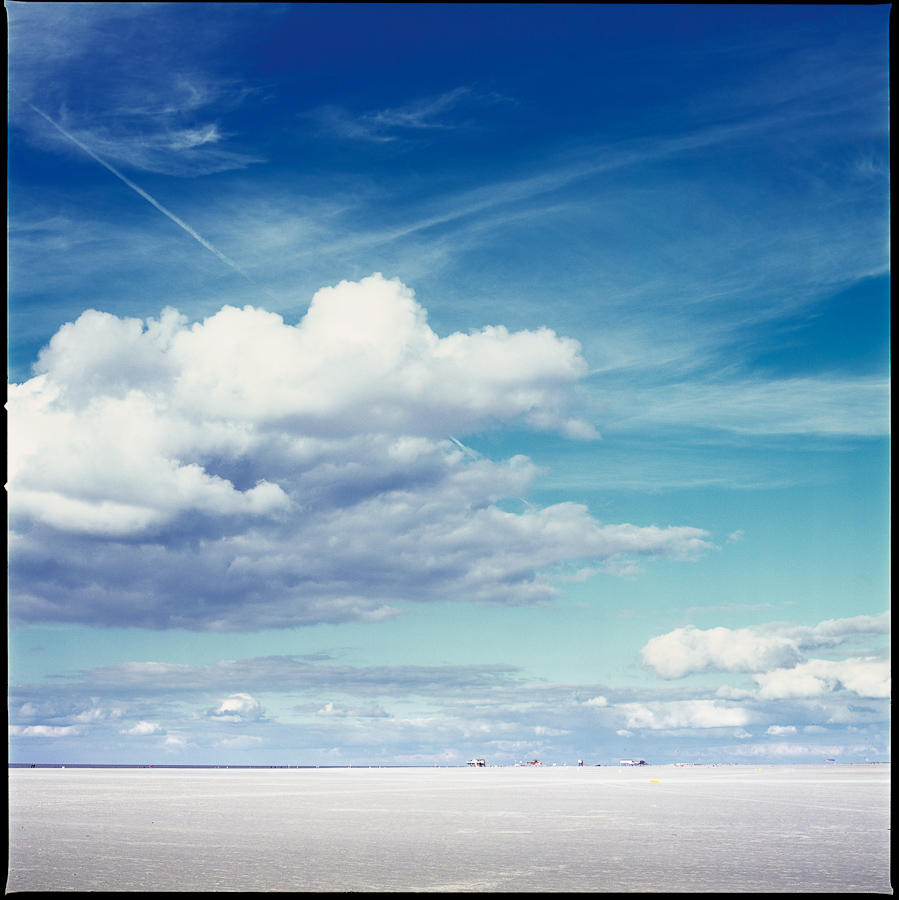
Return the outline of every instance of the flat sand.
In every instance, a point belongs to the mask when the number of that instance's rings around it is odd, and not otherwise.
[[[892,892],[889,875],[889,765],[860,766],[574,767],[367,769],[180,770],[176,769],[10,769],[10,858],[7,891],[204,891],[733,892]]]

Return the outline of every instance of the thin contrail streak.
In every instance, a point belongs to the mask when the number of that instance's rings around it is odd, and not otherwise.
[[[57,130],[103,166],[185,231],[205,248],[255,286],[263,290],[275,300],[274,296],[265,288],[257,283],[238,265],[217,249],[180,218],[166,208],[144,190],[125,176],[91,149],[64,129],[49,116],[24,98],[19,95],[25,103]]]

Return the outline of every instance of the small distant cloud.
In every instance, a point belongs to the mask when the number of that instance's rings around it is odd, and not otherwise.
[[[249,693],[237,693],[230,696],[213,709],[207,711],[206,716],[220,721],[234,723],[256,722],[264,719],[264,711],[259,701]]]
[[[731,700],[743,700],[755,696],[755,691],[735,687],[728,685],[721,685],[715,692],[715,696],[720,699]]]
[[[798,729],[794,726],[777,726],[773,725],[768,727],[766,733],[773,736],[778,736],[793,735],[797,734]]]
[[[22,726],[18,725],[9,726],[9,735],[14,736],[59,738],[82,734],[85,729],[81,726],[74,725],[62,726],[36,725]]]
[[[574,440],[592,441],[601,439],[601,435],[592,424],[578,418],[569,418],[563,425],[561,430],[564,435]]]
[[[158,724],[145,721],[140,721],[131,728],[121,730],[120,733],[136,736],[144,736],[162,733],[163,731],[162,727]]]
[[[175,753],[179,753],[196,746],[190,741],[188,737],[177,734],[170,733],[165,739],[163,744],[163,748],[166,752]]]
[[[536,726],[534,729],[534,733],[539,736],[560,736],[571,733],[569,731],[542,726]]]
[[[607,707],[609,703],[608,699],[601,695],[585,701],[583,705],[587,706],[602,707]]]
[[[729,535],[727,539],[727,543],[734,543],[742,541],[744,538],[744,531],[741,529],[737,529]]]
[[[336,707],[333,702],[327,702],[325,706],[317,711],[319,716],[348,717],[381,718],[389,717],[390,714],[382,708],[379,704],[375,703],[370,704],[364,707],[357,707],[344,709]]]

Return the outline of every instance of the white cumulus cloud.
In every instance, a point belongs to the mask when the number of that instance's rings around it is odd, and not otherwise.
[[[563,503],[513,514],[496,504],[525,495],[538,470],[523,455],[496,462],[471,454],[452,435],[511,423],[557,431],[577,440],[598,437],[591,424],[569,415],[572,385],[587,372],[578,343],[546,329],[510,332],[500,325],[438,338],[409,287],[377,275],[319,290],[304,318],[294,326],[264,309],[228,307],[192,326],[172,308],[145,322],[90,310],[61,328],[40,354],[33,379],[10,388],[11,609],[16,619],[232,631],[346,621],[378,621],[397,613],[397,602],[450,599],[532,605],[554,597],[550,574],[571,559],[608,571],[630,571],[632,558],[696,559],[712,545],[700,528],[600,524],[581,504]]]
[[[804,626],[776,623],[733,630],[722,627],[702,630],[689,625],[649,640],[641,650],[642,662],[663,678],[675,679],[706,671],[747,672],[766,672],[777,669],[792,669],[804,660],[805,651],[839,646],[859,636],[886,634],[890,627],[890,613],[877,616],[860,616],[823,622],[815,626]]]
[[[889,698],[891,690],[890,663],[884,660],[865,658],[852,658],[841,661],[812,659],[791,668],[756,674],[752,678],[760,685],[759,697],[763,699],[814,699],[841,689],[869,698]]]
[[[718,700],[702,699],[698,700],[657,701],[628,703],[620,704],[617,708],[625,714],[627,730],[648,729],[654,730],[667,729],[739,727],[751,723],[751,713],[748,709]]]

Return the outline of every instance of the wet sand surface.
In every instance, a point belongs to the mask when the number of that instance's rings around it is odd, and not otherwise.
[[[10,855],[7,891],[228,891],[711,892],[892,892],[889,876],[889,765],[856,766],[585,767],[446,769],[19,769],[10,770]]]

